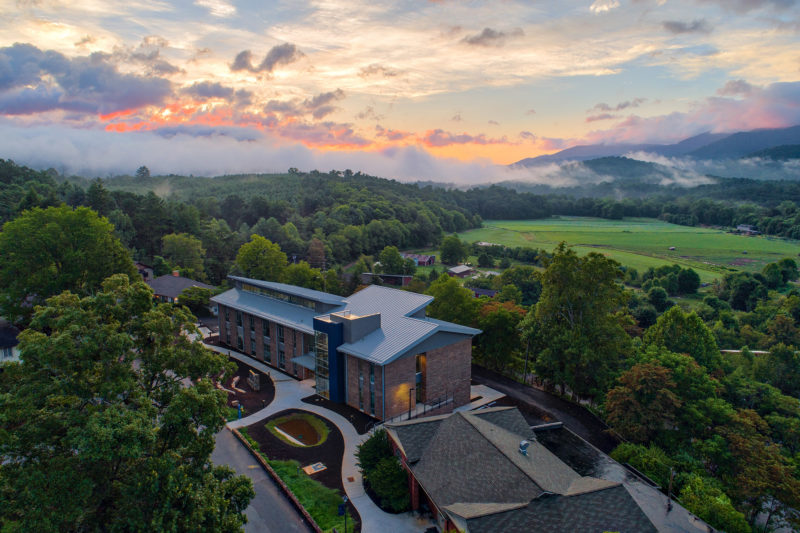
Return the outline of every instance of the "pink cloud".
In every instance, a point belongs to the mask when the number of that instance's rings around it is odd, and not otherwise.
[[[752,86],[740,80],[728,83],[717,93],[722,96],[714,96],[698,102],[687,112],[677,112],[653,117],[629,116],[610,129],[594,131],[588,134],[584,141],[592,143],[612,142],[617,143],[628,142],[637,143],[646,142],[663,143],[674,142],[705,131],[720,132],[729,132],[762,128],[780,128],[800,124],[800,82],[790,82],[776,83],[763,87]]]
[[[456,134],[439,129],[427,131],[420,140],[423,144],[429,147],[442,147],[457,144],[478,144],[482,145],[497,144],[505,144],[510,143],[505,136],[499,139],[487,138],[485,134],[471,135],[466,133]]]

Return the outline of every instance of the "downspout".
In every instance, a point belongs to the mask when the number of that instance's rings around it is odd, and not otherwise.
[[[386,419],[385,414],[385,365],[381,365],[382,371],[382,419],[384,420]]]
[[[348,383],[348,376],[349,378],[348,369],[348,356],[345,352],[343,355],[344,359],[344,385],[345,399],[344,404],[349,406]]]

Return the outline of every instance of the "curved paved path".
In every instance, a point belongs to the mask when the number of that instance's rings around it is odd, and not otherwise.
[[[301,409],[315,413],[335,424],[343,436],[345,447],[342,468],[342,481],[346,494],[361,516],[362,532],[390,531],[394,533],[412,533],[423,531],[434,523],[427,520],[420,520],[410,512],[397,515],[384,512],[377,506],[365,492],[361,474],[356,464],[355,452],[358,445],[368,438],[369,434],[359,435],[349,421],[337,413],[312,404],[302,403],[302,399],[315,393],[313,380],[298,381],[290,376],[234,351],[211,345],[205,345],[210,349],[235,358],[269,374],[275,385],[275,399],[265,408],[239,420],[229,422],[228,426],[232,428],[246,427],[287,409]],[[355,481],[349,482],[347,477],[352,477]]]

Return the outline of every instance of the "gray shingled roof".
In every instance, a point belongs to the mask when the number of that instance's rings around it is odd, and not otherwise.
[[[342,297],[328,293],[297,286],[282,283],[267,281],[235,276],[228,276],[229,279],[242,282],[296,296],[331,305],[341,305],[345,301]]]
[[[215,287],[189,278],[167,274],[145,282],[153,289],[155,294],[172,298],[177,298],[184,289],[191,287],[199,287],[213,290]]]
[[[231,308],[238,309],[255,316],[297,329],[305,333],[313,334],[313,318],[318,315],[314,310],[287,302],[266,297],[238,289],[231,289],[221,294],[213,297],[211,301]]]
[[[508,407],[466,412],[387,425],[387,431],[400,445],[417,480],[439,508],[467,519],[469,532],[512,531],[593,531],[656,531],[653,525],[623,486],[615,482],[580,475],[534,439],[532,432],[517,408]],[[519,453],[519,442],[524,439],[530,442],[526,456]]]
[[[545,490],[537,484],[490,441],[485,438],[467,419],[469,415],[459,412],[452,415],[440,423],[439,428],[418,462],[412,467],[413,473],[426,492],[439,507],[457,503],[526,503],[542,494]],[[517,438],[512,450],[515,454],[521,438]]]
[[[556,494],[548,494],[532,501],[526,507],[472,518],[467,521],[469,533],[494,533],[500,531],[507,533],[548,533],[557,532],[588,533],[602,533],[608,531],[623,533],[648,533],[658,531],[634,501],[622,485],[615,486],[575,496],[564,496]]]

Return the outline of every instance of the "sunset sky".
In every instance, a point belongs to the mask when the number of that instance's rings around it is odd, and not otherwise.
[[[800,123],[800,3],[793,0],[716,0],[436,1],[330,0],[234,1],[0,0],[0,156],[20,163],[96,173],[132,172],[141,163],[156,173],[214,174],[235,172],[350,168],[396,178],[449,179],[456,174],[482,174],[495,166],[581,144],[608,142],[673,142],[700,132],[791,126]]]

